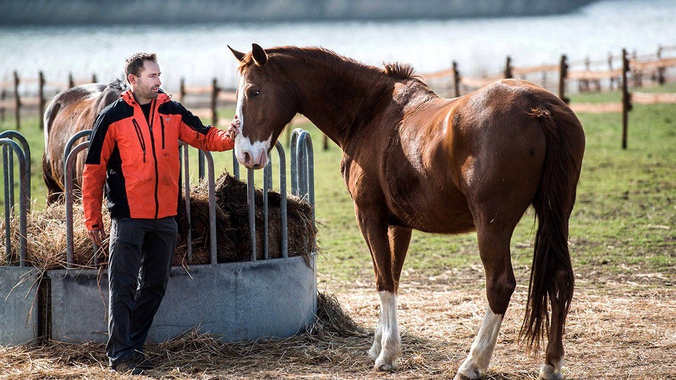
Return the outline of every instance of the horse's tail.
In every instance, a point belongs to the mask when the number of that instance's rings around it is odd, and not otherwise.
[[[53,126],[56,117],[61,107],[60,96],[57,95],[52,101],[46,110],[44,116],[44,151],[42,159],[43,175],[43,180],[48,191],[47,204],[51,204],[59,200],[62,189],[60,183],[55,177],[48,154],[49,150],[49,140],[50,132]]]
[[[538,223],[534,246],[534,252],[526,311],[519,338],[525,338],[528,350],[537,350],[545,334],[549,335],[550,322],[547,305],[549,299],[552,304],[552,317],[556,319],[562,330],[573,297],[574,277],[568,246],[568,220],[573,207],[584,145],[584,136],[579,121],[572,111],[563,105],[550,104],[550,109],[555,110],[555,119],[548,109],[541,108],[533,109],[529,115],[540,119],[546,139],[546,152],[541,179],[533,203]]]
[[[48,106],[43,116],[44,134],[44,144],[45,150],[48,145],[50,130],[52,126],[60,108],[61,108],[61,103],[59,102],[58,95]]]

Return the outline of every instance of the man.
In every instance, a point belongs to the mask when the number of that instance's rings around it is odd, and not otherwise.
[[[204,150],[223,151],[233,148],[238,125],[235,119],[227,131],[203,125],[199,119],[161,90],[160,70],[155,54],[137,53],[128,58],[125,65],[125,73],[130,89],[120,95],[119,99],[104,109],[98,116],[94,126],[83,174],[83,202],[86,225],[90,239],[100,247],[106,237],[101,211],[104,186],[111,219],[108,272],[109,284],[109,336],[106,349],[110,367],[116,371],[140,374],[153,366],[143,354],[143,346],[157,310],[165,293],[177,239],[177,225],[174,218],[177,214],[179,194],[179,140]]]

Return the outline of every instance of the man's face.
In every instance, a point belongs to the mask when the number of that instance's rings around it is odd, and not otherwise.
[[[148,60],[144,61],[144,67],[138,76],[131,74],[129,76],[129,81],[133,92],[137,101],[141,104],[145,104],[157,97],[159,89],[161,85],[159,64]]]

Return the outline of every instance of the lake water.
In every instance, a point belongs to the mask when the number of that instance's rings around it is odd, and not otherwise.
[[[121,76],[123,59],[137,51],[152,51],[158,53],[165,88],[175,91],[182,76],[189,85],[208,85],[215,76],[222,85],[234,86],[236,62],[226,45],[242,51],[249,51],[252,41],[266,47],[282,45],[321,46],[368,64],[380,65],[384,62],[398,61],[412,64],[420,74],[448,68],[454,59],[464,74],[471,75],[500,72],[507,56],[511,56],[515,67],[557,63],[562,53],[571,60],[606,59],[609,53],[619,54],[623,48],[643,54],[654,53],[659,45],[676,46],[676,0],[610,0],[594,3],[572,14],[542,17],[376,22],[334,22],[266,23],[146,26],[142,25],[117,26],[43,27],[0,27],[0,80],[11,80],[14,69],[23,77],[35,78],[41,69],[49,82],[65,82],[70,71],[77,78],[86,78],[97,72],[100,82]]]

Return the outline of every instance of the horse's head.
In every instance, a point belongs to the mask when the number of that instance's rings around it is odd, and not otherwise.
[[[296,86],[289,80],[283,64],[284,58],[274,54],[270,55],[257,44],[253,44],[252,52],[244,54],[229,47],[232,52],[240,62],[236,114],[240,122],[240,133],[236,136],[235,147],[235,154],[239,163],[248,168],[255,169],[263,168],[267,164],[269,157],[269,153],[284,128],[291,120],[299,110],[299,98]]]

